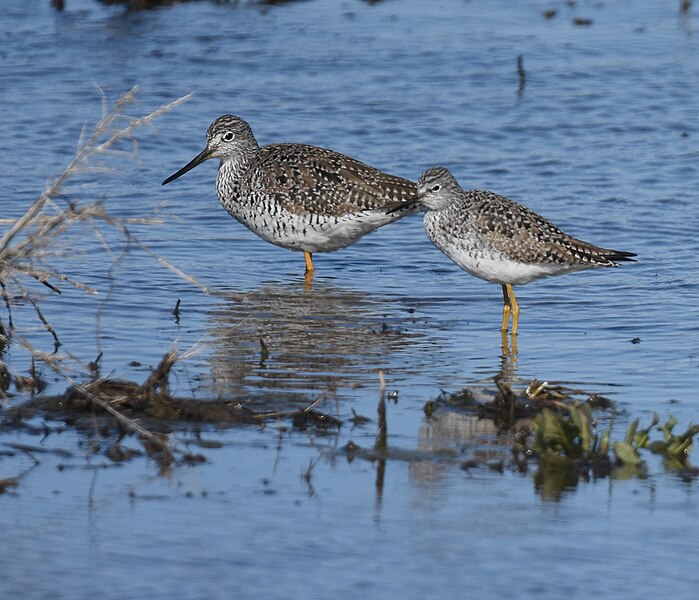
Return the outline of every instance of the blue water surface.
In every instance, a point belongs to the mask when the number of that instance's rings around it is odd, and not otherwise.
[[[138,117],[191,92],[194,96],[118,147],[129,155],[100,156],[94,166],[109,168],[79,173],[62,190],[65,201],[102,203],[142,244],[211,291],[206,294],[108,226],[85,226],[64,238],[64,252],[51,263],[98,292],[90,295],[63,282],[61,296],[43,290],[42,311],[61,337],[61,352],[84,364],[102,352],[102,373],[142,381],[173,344],[182,352],[201,341],[202,352],[176,365],[170,384],[179,395],[236,400],[259,411],[299,408],[336,386],[321,408],[345,420],[339,434],[323,435],[289,429],[289,421],[200,433],[222,445],[203,449],[194,431],[176,435],[178,445],[205,454],[206,464],[163,471],[145,456],[117,466],[90,452],[84,436],[68,431],[59,434],[1,433],[0,479],[20,478],[0,499],[0,596],[27,598],[353,598],[358,597],[588,598],[689,597],[697,589],[697,480],[684,481],[651,457],[647,479],[582,481],[557,495],[536,486],[534,473],[459,468],[473,449],[507,458],[491,425],[456,413],[435,423],[426,419],[422,406],[442,390],[483,389],[504,369],[519,382],[558,381],[614,400],[618,408],[617,439],[632,418],[677,415],[680,429],[699,419],[698,186],[699,11],[680,11],[680,2],[440,1],[187,2],[145,11],[88,0],[67,0],[61,12],[46,1],[6,0],[0,22],[0,174],[4,183],[1,225],[5,230],[70,162],[81,136],[124,91],[140,87],[126,113]],[[304,283],[302,256],[264,243],[226,215],[215,198],[213,160],[164,188],[160,182],[201,151],[209,122],[226,112],[248,119],[260,143],[301,142],[334,148],[397,175],[415,180],[427,166],[449,166],[465,188],[486,188],[519,200],[582,240],[639,254],[636,264],[543,280],[517,290],[522,312],[517,356],[503,359],[500,336],[501,294],[498,287],[467,276],[429,243],[418,215],[379,230],[345,251],[315,256],[316,274],[310,287]],[[396,451],[381,478],[377,462],[348,459],[341,449],[349,440],[366,448],[374,442],[375,424],[351,427],[352,410],[375,419],[380,369],[399,402],[388,406],[389,447]],[[17,299],[12,310],[18,337],[49,353],[54,345],[30,306]],[[30,358],[17,342],[2,357],[15,373],[26,374]],[[43,447],[47,454],[9,453],[11,443]],[[68,383],[44,367],[50,390],[61,392]],[[516,66],[520,54],[527,78],[521,87]],[[261,361],[260,337],[270,351]],[[180,299],[179,320],[171,312]]]

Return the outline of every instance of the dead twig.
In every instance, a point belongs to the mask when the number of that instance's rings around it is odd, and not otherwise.
[[[303,410],[304,414],[310,412],[314,409],[330,395],[330,394],[335,392],[337,388],[337,384],[333,383],[326,388],[312,403]]]
[[[523,55],[519,54],[517,58],[517,70],[519,82],[518,87],[517,93],[518,97],[521,97],[524,91],[526,84],[526,73],[523,64]]]
[[[158,389],[161,396],[168,396],[168,376],[177,359],[177,354],[175,350],[171,348],[164,356],[156,368],[152,370],[148,377],[141,387],[141,390],[148,396],[155,394]]]
[[[386,389],[383,370],[379,370],[380,392],[380,398],[378,406],[378,428],[374,448],[383,450],[387,448],[387,430],[386,407]]]
[[[13,280],[20,291],[23,298],[29,302],[33,307],[38,317],[46,329],[52,336],[54,340],[54,351],[55,353],[62,344],[53,326],[48,321],[43,314],[36,301],[25,289],[17,279],[13,276]]]
[[[7,310],[8,318],[8,331],[3,331],[3,336],[11,335],[14,329],[12,317],[12,312],[9,294],[8,293],[7,288],[3,280],[0,277],[0,286],[3,299]]]

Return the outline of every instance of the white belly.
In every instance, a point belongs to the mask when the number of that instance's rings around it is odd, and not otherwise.
[[[513,261],[501,256],[477,255],[461,252],[445,252],[445,254],[464,270],[473,275],[490,282],[502,284],[508,283],[512,285],[525,284],[537,279],[564,272],[559,265],[529,264]]]
[[[280,209],[273,214],[264,211],[260,205],[251,209],[236,210],[235,205],[227,208],[228,212],[249,229],[267,242],[292,250],[311,252],[328,252],[340,249],[351,245],[364,235],[382,226],[395,220],[401,216],[397,214],[386,215],[385,210],[360,212],[337,217],[324,215],[299,215]]]
[[[458,237],[451,235],[446,231],[435,226],[436,219],[431,213],[427,213],[425,220],[425,227],[427,235],[435,245],[439,249],[461,268],[472,275],[493,283],[517,285],[524,284],[547,276],[560,274],[585,269],[589,265],[581,264],[574,265],[555,263],[530,263],[514,260],[503,253],[491,243],[488,239],[468,231],[464,234],[463,229]]]

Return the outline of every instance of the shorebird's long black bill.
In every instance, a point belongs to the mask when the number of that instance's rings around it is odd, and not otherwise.
[[[417,199],[411,199],[411,200],[395,206],[387,210],[385,214],[389,215],[400,211],[407,210],[412,210],[417,208],[421,205]]]
[[[209,148],[205,148],[204,150],[188,163],[175,173],[163,181],[161,185],[165,185],[175,180],[186,173],[205,161],[210,158]]]

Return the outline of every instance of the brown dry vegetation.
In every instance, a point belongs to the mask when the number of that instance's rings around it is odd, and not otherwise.
[[[68,351],[59,352],[61,345],[59,329],[45,317],[40,304],[47,299],[37,291],[36,281],[55,294],[60,294],[62,286],[72,286],[93,298],[97,290],[56,266],[70,251],[69,237],[81,228],[90,227],[98,240],[102,240],[106,262],[115,264],[121,259],[106,243],[105,227],[115,232],[132,247],[137,247],[154,257],[155,261],[202,288],[194,279],[179,271],[133,236],[128,227],[133,220],[118,218],[110,214],[102,201],[70,199],[64,193],[68,180],[109,171],[108,161],[117,158],[135,158],[137,150],[135,130],[152,124],[155,119],[187,100],[188,95],[140,117],[131,117],[125,113],[125,108],[133,102],[138,90],[134,88],[118,99],[109,111],[103,98],[103,116],[91,130],[84,129],[73,157],[61,175],[49,183],[20,218],[11,222],[0,238],[0,288],[5,310],[0,320],[0,350],[10,344],[26,352],[31,361],[30,376],[22,377],[0,359],[0,393],[5,395],[13,384],[18,391],[28,392],[33,396],[43,390],[44,384],[38,375],[36,365],[44,365],[64,379],[69,387],[67,399],[81,397],[118,419],[123,425],[162,447],[163,442],[118,409],[124,397],[130,395],[129,385],[122,387],[119,394],[113,393],[118,386],[99,378],[98,358],[94,363],[80,364]],[[34,346],[27,337],[20,335],[15,329],[13,311],[32,310],[37,321],[53,337],[53,352],[49,353]],[[178,356],[173,352],[166,356],[150,378],[142,385],[131,385],[147,397],[155,397],[151,390],[159,389],[162,395],[167,392],[167,373]]]

